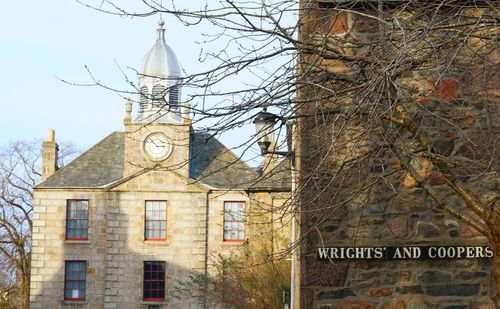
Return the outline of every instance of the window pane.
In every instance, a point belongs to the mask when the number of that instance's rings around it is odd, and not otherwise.
[[[80,239],[86,239],[88,236],[88,201],[69,200],[67,201],[66,224],[66,238],[69,239],[73,238]]]
[[[76,228],[76,221],[70,220],[72,221],[68,221],[67,224],[68,229],[71,229],[69,230]]]
[[[224,231],[224,240],[244,240],[244,202],[225,202],[224,205],[224,225],[223,223]]]
[[[144,262],[144,269],[143,296],[145,300],[152,299],[164,299],[165,295],[165,262],[159,262],[156,261],[152,262]]]
[[[76,299],[81,300],[85,299],[86,277],[86,262],[82,261],[65,261],[65,288],[64,295],[65,299]]]
[[[145,240],[150,239],[166,239],[166,228],[167,224],[166,219],[166,201],[146,201],[145,206]]]

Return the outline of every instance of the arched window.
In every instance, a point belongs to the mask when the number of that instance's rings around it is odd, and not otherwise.
[[[145,112],[143,111],[146,110],[148,106],[148,88],[147,86],[143,86],[140,88],[140,92],[139,109],[139,113]]]
[[[166,90],[165,86],[164,86],[160,84],[157,84],[153,87],[152,92],[152,107],[154,108],[156,107],[161,108],[165,103],[164,97],[165,95],[165,90]]]
[[[171,109],[177,111],[179,107],[179,86],[177,85],[173,85],[175,86],[171,86],[169,93],[169,104]]]

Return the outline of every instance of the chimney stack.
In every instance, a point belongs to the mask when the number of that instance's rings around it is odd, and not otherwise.
[[[265,175],[279,164],[279,160],[278,155],[270,153],[268,153],[263,156],[263,161],[261,164],[262,175]],[[271,143],[268,149],[269,152],[278,151],[277,147],[274,132],[273,133],[271,139]]]
[[[42,181],[45,181],[46,179],[57,171],[58,147],[57,143],[55,141],[55,133],[54,129],[49,129],[48,135],[48,139],[43,142],[42,149]]]

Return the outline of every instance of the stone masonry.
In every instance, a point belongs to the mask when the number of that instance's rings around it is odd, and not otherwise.
[[[383,83],[377,84],[378,77],[386,74],[375,63],[369,64],[375,54],[387,52],[387,66],[391,64],[390,48],[384,51],[380,33],[382,25],[369,15],[400,21],[403,28],[407,21],[417,29],[411,35],[426,27],[427,14],[434,14],[433,26],[456,17],[489,15],[487,9],[479,9],[476,2],[463,1],[464,8],[457,6],[438,7],[431,1],[421,5],[417,1],[390,1],[383,1],[382,12],[377,12],[377,1],[301,1],[302,17],[300,40],[311,46],[302,53],[300,68],[305,85],[301,85],[299,99],[307,100],[300,111],[308,116],[317,112],[320,116],[310,120],[306,117],[300,124],[301,133],[299,162],[301,175],[301,229],[303,240],[301,251],[301,308],[340,309],[420,309],[430,308],[449,309],[492,309],[494,259],[490,258],[464,259],[378,261],[374,260],[351,260],[319,261],[316,248],[324,246],[478,246],[491,245],[487,238],[472,227],[438,208],[428,192],[437,192],[460,213],[471,214],[460,197],[448,186],[445,168],[434,158],[419,153],[406,163],[395,149],[404,138],[410,140],[406,152],[417,148],[419,132],[392,131],[390,117],[376,119],[379,105],[391,113],[390,107],[374,104],[384,102]],[[498,150],[492,145],[498,137],[498,83],[498,50],[485,37],[493,32],[484,31],[482,37],[471,37],[461,43],[467,48],[458,48],[450,39],[435,55],[438,60],[425,67],[415,63],[396,75],[398,102],[393,103],[408,107],[408,114],[418,121],[419,130],[427,132],[432,148],[430,152],[458,163],[452,171],[478,199],[494,208],[498,193]],[[418,59],[424,64],[427,59],[417,57],[424,43],[399,36],[397,30],[387,30],[387,44],[402,44],[394,53],[410,51],[403,59]],[[429,26],[433,39],[448,35]],[[364,86],[373,92],[373,97],[361,97],[367,93],[357,90]],[[406,164],[416,171],[413,176],[404,170]],[[379,146],[393,142],[397,146],[385,149]],[[453,60],[446,58],[451,49],[456,54]],[[349,109],[355,101],[358,109]],[[350,169],[339,169],[342,164]]]
[[[257,233],[254,229],[262,229],[263,225],[252,225],[250,217],[245,224],[245,239],[241,242],[225,242],[223,237],[224,215],[224,201],[244,202],[247,211],[260,204],[278,207],[287,202],[287,187],[274,194],[272,188],[245,189],[235,182],[230,182],[226,188],[216,189],[213,185],[220,185],[235,178],[234,172],[240,181],[245,177],[242,171],[226,172],[217,177],[217,158],[224,162],[232,162],[235,156],[217,144],[209,144],[201,157],[188,160],[189,148],[189,129],[182,132],[184,143],[175,144],[171,159],[182,163],[179,169],[171,168],[173,163],[169,161],[158,164],[145,160],[140,148],[144,133],[127,126],[127,132],[133,132],[129,138],[118,132],[113,133],[81,156],[51,176],[36,188],[35,194],[31,291],[31,308],[146,308],[150,305],[158,305],[162,308],[204,308],[203,289],[195,286],[187,292],[183,289],[195,276],[210,275],[211,256],[240,251],[245,242],[269,239],[269,234]],[[166,301],[143,301],[143,261],[166,261]],[[89,200],[89,240],[66,240],[66,214],[67,200]],[[149,200],[167,201],[167,239],[159,241],[144,241],[145,202]],[[64,300],[64,261],[87,261],[85,300],[79,301]],[[175,135],[174,130],[167,125],[151,126],[146,129],[152,131],[163,131],[170,136]],[[206,179],[193,180],[194,169],[198,172],[209,171]],[[207,158],[205,154],[218,150],[225,150],[217,156]],[[286,234],[290,232],[285,228],[270,227]],[[254,172],[246,166],[248,174]]]

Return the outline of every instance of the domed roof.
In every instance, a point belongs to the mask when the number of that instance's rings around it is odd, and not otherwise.
[[[172,49],[166,44],[164,36],[163,20],[159,21],[158,36],[155,44],[144,57],[143,63],[139,73],[141,75],[165,78],[181,78],[181,70],[176,56]]]

